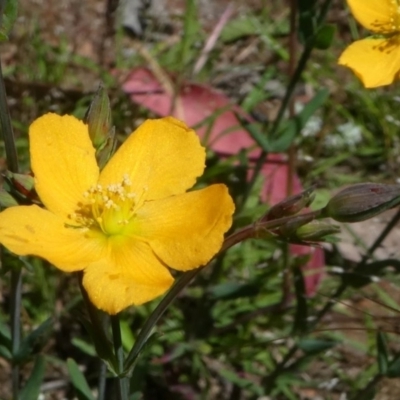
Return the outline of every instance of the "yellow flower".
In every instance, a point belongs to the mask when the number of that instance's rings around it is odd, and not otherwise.
[[[396,80],[400,79],[400,0],[347,0],[349,6],[354,16],[360,24],[378,36],[359,40],[350,45],[342,54],[339,59],[339,64],[350,68],[360,79],[363,83],[365,87],[370,88],[391,84]]]
[[[34,205],[11,207],[0,213],[0,242],[11,251],[19,255],[35,255],[43,258],[65,272],[84,270],[83,284],[92,302],[99,308],[113,315],[130,305],[147,302],[164,293],[174,283],[168,267],[181,271],[193,269],[208,262],[221,248],[224,233],[231,227],[234,205],[225,185],[215,184],[201,190],[186,192],[203,172],[205,164],[205,151],[194,131],[172,117],[146,121],[125,141],[101,172],[96,162],[95,151],[89,138],[87,125],[73,117],[48,114],[36,120],[29,129],[31,162],[35,178],[35,187],[46,209]]]

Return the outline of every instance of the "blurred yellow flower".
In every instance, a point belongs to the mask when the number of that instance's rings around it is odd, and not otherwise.
[[[396,80],[400,79],[400,0],[346,0],[356,20],[367,29],[377,35],[356,41],[348,47],[346,49],[339,58],[339,64],[350,68],[360,79],[366,88],[372,88],[391,84]]]
[[[48,114],[38,118],[29,129],[31,162],[35,178],[35,187],[46,209],[34,205],[11,207],[0,213],[0,242],[11,251],[19,255],[33,255],[42,257],[63,271],[84,271],[83,284],[92,302],[99,308],[110,314],[115,314],[133,304],[142,304],[164,293],[174,282],[167,267],[182,271],[193,269],[208,262],[221,249],[224,233],[231,227],[234,205],[225,185],[217,184],[196,191],[186,192],[203,172],[205,165],[205,152],[196,134],[183,123],[171,117],[155,120],[148,120],[129,136],[101,172],[96,162],[95,151],[89,137],[87,125],[73,117]]]

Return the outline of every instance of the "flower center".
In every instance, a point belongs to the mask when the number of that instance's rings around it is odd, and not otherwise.
[[[131,181],[126,174],[121,183],[111,184],[105,187],[99,184],[93,186],[83,194],[84,200],[78,204],[78,209],[69,217],[80,227],[87,228],[93,230],[100,230],[105,234],[109,236],[114,235],[123,234],[127,226],[134,216],[137,209],[143,202],[143,194],[146,190],[145,187],[140,197],[131,191]]]
[[[377,33],[386,35],[391,34],[400,33],[400,7],[399,0],[390,0],[390,20],[389,24],[376,21],[374,25],[374,31]]]

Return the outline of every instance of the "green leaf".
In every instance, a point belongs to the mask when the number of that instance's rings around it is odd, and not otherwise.
[[[236,114],[236,116],[241,122],[243,127],[256,142],[263,150],[267,152],[267,153],[271,151],[271,146],[270,142],[267,137],[266,134],[265,130],[262,129],[261,124],[249,123],[246,122]]]
[[[34,366],[26,384],[25,387],[21,390],[19,400],[34,400],[39,398],[40,392],[40,388],[44,378],[45,372],[45,366],[46,364],[45,359],[41,354],[36,358]]]
[[[387,373],[388,367],[388,354],[386,337],[385,336],[382,332],[378,331],[377,334],[376,340],[377,348],[377,360],[380,374],[384,375]]]
[[[120,320],[120,324],[122,343],[125,350],[128,351],[133,347],[135,340],[135,338],[130,327],[129,323],[125,320]]]
[[[90,356],[95,357],[96,355],[96,351],[94,345],[85,341],[78,337],[74,337],[72,340],[72,344],[84,353]]]
[[[228,300],[246,297],[253,297],[257,295],[260,291],[260,283],[247,283],[245,284],[233,282],[227,282],[209,288],[212,298],[216,300]]]
[[[262,396],[264,393],[264,389],[257,384],[251,381],[241,377],[235,372],[226,369],[222,369],[222,368],[217,371],[219,375],[228,381],[243,389],[246,389],[259,396]]]
[[[320,108],[329,96],[329,91],[326,89],[322,89],[306,104],[301,112],[283,123],[282,126],[273,137],[268,137],[264,131],[260,129],[260,124],[248,123],[237,115],[236,115],[241,122],[243,127],[264,151],[268,153],[273,152],[284,152],[289,148],[295,137],[299,135],[301,131],[306,125],[311,116]]]
[[[13,359],[14,363],[19,364],[26,362],[31,356],[40,351],[44,344],[45,344],[50,332],[53,328],[54,322],[53,318],[48,318],[37,328],[33,331],[25,338],[23,340],[16,354],[14,354]]]
[[[390,365],[387,370],[386,375],[387,377],[392,378],[399,378],[400,376],[400,357],[398,357],[398,358],[391,362]]]
[[[314,339],[303,339],[298,342],[298,346],[302,351],[308,355],[313,354],[317,354],[330,349],[336,346],[337,342],[335,341],[328,340]]]
[[[89,386],[84,375],[83,375],[75,361],[70,358],[67,361],[67,367],[71,378],[71,382],[76,392],[76,394],[79,400],[94,400],[94,396],[92,394]]]
[[[240,18],[234,19],[227,23],[223,29],[221,33],[221,39],[224,43],[228,43],[246,37],[259,34],[259,23],[256,17],[252,16],[245,16]]]
[[[314,41],[314,47],[321,50],[325,50],[331,47],[336,31],[336,26],[331,24],[327,24],[323,26],[317,31]]]
[[[8,35],[17,17],[18,0],[5,0],[5,7],[0,22],[0,42],[8,40]]]
[[[201,33],[200,26],[198,18],[198,12],[195,0],[186,0],[186,4],[184,16],[184,21],[183,34],[180,43],[180,65],[182,69],[186,68],[188,64],[194,56],[193,51],[194,45],[197,40],[201,37]]]
[[[0,345],[0,357],[2,357],[8,361],[10,361],[12,358],[12,354],[9,348],[2,345]]]
[[[287,121],[279,131],[278,135],[275,136],[279,139],[271,139],[271,152],[281,152],[286,151],[292,142],[295,137],[299,135],[301,131],[306,125],[308,121],[312,116],[323,104],[329,96],[329,91],[326,89],[321,89],[304,107],[302,111]]]

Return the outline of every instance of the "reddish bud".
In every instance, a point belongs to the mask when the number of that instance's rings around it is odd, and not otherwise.
[[[312,187],[298,194],[290,196],[277,204],[271,207],[267,213],[261,219],[261,221],[268,221],[288,216],[295,215],[303,209],[307,207],[311,204],[315,197],[314,193],[315,186]]]
[[[323,216],[332,218],[340,222],[357,222],[366,220],[375,216],[384,211],[394,207],[400,204],[400,185],[394,184],[364,183],[349,186],[337,194],[329,201],[327,205],[322,211]]]

